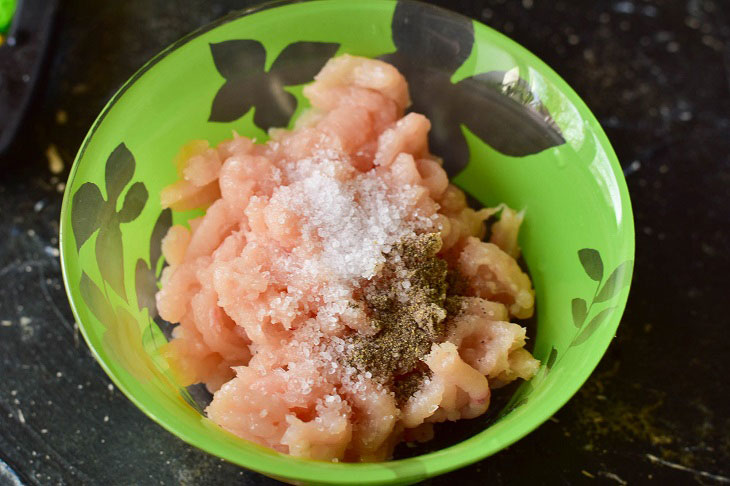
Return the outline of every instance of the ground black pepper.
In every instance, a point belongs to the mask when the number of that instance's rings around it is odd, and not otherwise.
[[[391,388],[394,393],[398,407],[400,408],[422,385],[426,378],[430,378],[432,374],[426,366],[418,366],[415,370],[408,373],[408,374],[395,377]]]
[[[392,386],[398,395],[410,396],[420,385],[424,375],[422,371],[416,372],[421,358],[429,353],[433,343],[442,341],[445,335],[447,311],[445,307],[448,285],[447,279],[448,271],[446,262],[436,256],[441,246],[439,233],[430,233],[407,238],[394,247],[387,256],[386,262],[377,276],[363,285],[359,297],[363,304],[371,324],[377,332],[371,336],[355,335],[351,340],[353,345],[346,359],[348,363],[362,372],[370,372],[376,380]],[[393,377],[408,375],[396,382]]]

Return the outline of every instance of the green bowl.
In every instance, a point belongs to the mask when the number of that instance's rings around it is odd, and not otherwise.
[[[144,65],[107,104],[85,139],[71,171],[61,213],[61,250],[63,274],[72,309],[89,346],[114,383],[146,414],[184,441],[236,464],[290,482],[328,484],[407,484],[473,463],[513,443],[543,423],[571,398],[592,372],[614,336],[627,300],[634,253],[634,231],[630,202],[619,162],[598,122],[572,89],[544,63],[508,38],[475,21],[426,4],[377,0],[325,1],[277,3],[230,15],[181,39]],[[537,328],[532,350],[543,365],[533,380],[518,387],[504,408],[466,440],[427,454],[395,461],[366,464],[325,463],[290,457],[234,437],[205,418],[187,390],[176,383],[160,354],[167,324],[156,316],[154,297],[162,264],[159,243],[168,226],[194,217],[196,212],[173,213],[160,207],[159,191],[177,178],[171,161],[183,143],[204,137],[214,144],[230,136],[232,130],[264,141],[268,127],[288,125],[306,105],[301,89],[331,56],[342,53],[379,57],[395,64],[408,77],[415,110],[427,114],[434,124],[431,136],[432,151],[445,157],[445,166],[455,182],[485,206],[502,202],[527,210],[520,241],[537,293]]]

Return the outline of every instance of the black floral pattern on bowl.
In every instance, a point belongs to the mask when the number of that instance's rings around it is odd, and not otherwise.
[[[462,125],[496,150],[509,156],[527,156],[564,143],[564,138],[547,109],[516,70],[487,72],[468,77],[456,83],[451,82],[452,76],[470,55],[474,45],[474,29],[471,19],[426,4],[409,1],[398,1],[390,27],[397,51],[380,57],[398,68],[408,80],[412,103],[410,110],[426,115],[433,123],[429,138],[432,152],[442,157],[450,177],[464,170],[471,156],[462,131]],[[230,122],[239,119],[255,106],[254,123],[262,129],[287,126],[296,108],[296,98],[282,88],[309,82],[338,48],[339,44],[316,42],[295,42],[286,47],[274,61],[270,70],[265,72],[266,51],[259,41],[248,39],[237,39],[210,45],[215,67],[226,81],[214,97],[209,121]]]
[[[397,3],[391,26],[396,52],[380,57],[398,68],[408,81],[412,100],[411,110],[426,115],[433,123],[429,138],[431,151],[444,158],[444,166],[450,176],[454,176],[466,167],[470,159],[469,149],[462,132],[463,125],[485,143],[501,153],[511,156],[527,156],[564,143],[564,138],[548,111],[526,81],[519,77],[517,70],[485,72],[468,77],[454,84],[450,79],[471,54],[474,44],[474,29],[472,20],[460,15],[422,3],[405,0]]]
[[[92,182],[86,182],[75,192],[72,203],[71,222],[76,242],[76,246],[79,251],[85,242],[98,231],[95,246],[96,261],[103,280],[123,299],[127,299],[124,278],[124,261],[121,225],[135,220],[141,213],[148,199],[147,189],[141,181],[131,185],[124,196],[122,208],[117,212],[117,203],[124,189],[130,182],[135,170],[135,159],[124,143],[120,143],[107,159],[105,167],[105,181],[106,199],[102,194],[98,186]]]
[[[568,347],[579,346],[587,341],[616,309],[616,306],[610,305],[595,313],[586,325],[586,320],[592,313],[594,307],[610,301],[619,295],[620,291],[630,284],[633,265],[633,260],[628,260],[620,263],[604,282],[604,267],[603,260],[598,249],[584,248],[578,251],[578,258],[587,276],[597,283],[595,292],[589,304],[584,298],[574,298],[571,302],[571,310],[573,323],[577,330],[575,335]],[[501,418],[528,402],[529,397],[536,384],[545,379],[558,360],[558,349],[553,345],[549,354],[540,372],[530,381],[523,384],[520,388],[520,393],[511,400],[498,417]]]
[[[255,107],[254,122],[263,131],[273,127],[286,127],[297,106],[296,98],[292,94],[285,91],[283,87],[298,85],[310,82],[337,50],[340,44],[319,42],[296,42],[288,45],[274,61],[269,71],[265,72],[266,52],[264,46],[259,41],[250,39],[239,39],[210,44],[211,53],[217,70],[226,81],[216,94],[212,103],[209,121],[220,122],[229,122],[239,119]]]

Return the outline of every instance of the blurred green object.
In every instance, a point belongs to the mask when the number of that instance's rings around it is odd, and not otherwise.
[[[5,33],[9,28],[15,12],[16,8],[16,0],[0,0],[0,33]]]

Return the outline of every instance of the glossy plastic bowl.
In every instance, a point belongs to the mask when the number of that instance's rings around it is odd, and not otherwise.
[[[629,198],[619,163],[596,119],[570,87],[539,59],[506,37],[475,21],[429,5],[407,1],[330,0],[301,3],[276,3],[230,15],[183,38],[144,65],[107,104],[84,141],[70,174],[61,215],[61,249],[63,273],[71,306],[90,349],[117,386],[146,414],[184,441],[246,468],[293,483],[360,484],[411,483],[478,461],[511,444],[544,422],[574,395],[598,363],[615,334],[627,298],[634,253],[633,221]],[[323,463],[289,457],[232,436],[205,418],[186,390],[176,384],[158,350],[165,340],[154,306],[154,294],[161,267],[160,239],[172,222],[183,222],[197,213],[161,211],[159,190],[177,178],[171,160],[183,143],[199,137],[218,143],[234,131],[263,140],[268,127],[288,125],[305,105],[300,91],[330,56],[342,53],[379,57],[395,64],[408,77],[415,110],[427,114],[434,124],[431,139],[432,152],[442,155],[454,181],[486,206],[502,202],[527,211],[520,242],[537,291],[537,327],[533,350],[543,364],[533,381],[521,385],[495,419],[484,423],[482,430],[463,441],[431,453],[396,461],[368,464]]]

